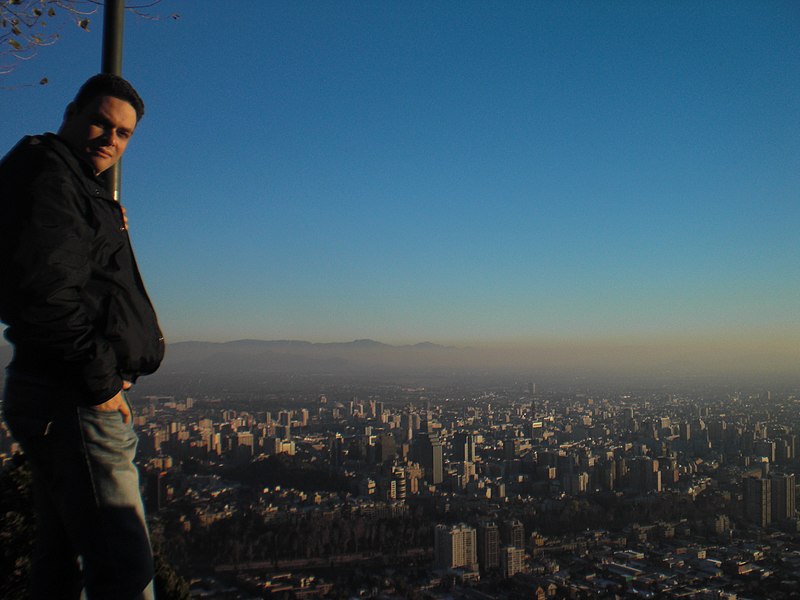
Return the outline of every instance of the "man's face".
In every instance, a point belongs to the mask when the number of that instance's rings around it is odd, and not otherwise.
[[[98,174],[113,166],[122,156],[137,124],[136,111],[130,103],[112,96],[97,96],[78,112],[72,103],[67,109],[64,121],[58,134],[67,141],[79,155],[91,165]]]

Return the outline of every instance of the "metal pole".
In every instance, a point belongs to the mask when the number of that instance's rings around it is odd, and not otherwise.
[[[104,7],[104,20],[102,50],[102,59],[101,72],[122,75],[122,69],[123,30],[124,12],[124,0],[105,0]],[[107,173],[107,188],[116,200],[120,200],[121,174],[121,165],[118,161]]]

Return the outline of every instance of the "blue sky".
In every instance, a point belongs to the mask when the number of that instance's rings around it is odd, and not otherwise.
[[[169,340],[302,339],[318,342],[371,338],[390,343],[431,342],[478,345],[603,342],[609,340],[779,341],[784,350],[800,340],[800,245],[800,4],[793,2],[480,2],[164,1],[152,11],[161,21],[126,16],[124,72],[144,97],[148,109],[124,159],[123,194],[140,265]],[[98,70],[102,16],[97,14],[88,34],[67,23],[60,41],[0,80],[1,147],[5,150],[25,133],[57,129],[64,107],[81,81]],[[47,86],[23,86],[44,76]]]

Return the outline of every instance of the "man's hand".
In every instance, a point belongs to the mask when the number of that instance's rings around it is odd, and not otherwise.
[[[131,388],[133,384],[127,381],[123,381],[123,388],[114,397],[103,403],[92,407],[97,410],[107,412],[120,412],[123,416],[123,422],[127,424],[130,420],[131,414],[129,407],[124,397],[123,392]]]

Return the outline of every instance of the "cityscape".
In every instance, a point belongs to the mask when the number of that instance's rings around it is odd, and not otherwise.
[[[0,157],[18,146],[21,137],[59,131],[76,116],[75,91],[107,63],[107,48],[125,46],[119,72],[142,96],[123,131],[125,157],[110,229],[130,250],[116,253],[94,236],[90,245],[106,262],[100,288],[135,254],[133,281],[157,356],[150,369],[106,361],[107,402],[124,415],[129,402],[138,442],[136,462],[151,544],[119,543],[142,564],[65,539],[63,527],[84,519],[79,538],[111,538],[91,509],[125,515],[132,506],[97,502],[95,478],[86,477],[86,499],[68,516],[39,518],[46,539],[60,541],[83,598],[99,594],[96,573],[120,589],[146,573],[158,600],[358,600],[800,599],[800,516],[797,510],[800,421],[800,337],[797,226],[800,221],[800,2],[789,0],[485,2],[150,1],[107,11],[105,0],[0,0],[0,107],[9,124],[0,130]],[[63,587],[61,573],[37,562],[33,464],[0,418],[0,600],[25,600],[42,588]],[[33,251],[3,253],[34,264],[13,274],[42,276],[48,289],[16,296],[3,278],[3,295],[48,305],[26,356],[36,372],[52,370],[49,343],[63,341],[48,302],[80,296],[81,310],[61,310],[69,332],[95,286],[68,285],[58,293]],[[117,350],[129,303],[115,290],[89,303],[100,312],[79,342],[105,331],[82,357],[99,365],[98,348]],[[79,273],[73,227],[51,223],[64,206],[47,215],[41,248],[64,233],[66,275]],[[145,542],[134,470],[126,460],[126,491],[135,497],[136,525],[120,527]],[[84,436],[75,429],[69,441],[85,448],[79,456],[43,440],[52,455],[89,468]],[[32,409],[17,434],[48,435],[54,422]],[[56,388],[87,364],[57,353]],[[107,229],[83,218],[95,199],[87,197],[77,218],[85,235]],[[0,366],[10,364],[14,350],[0,339]],[[28,230],[0,217],[13,237]],[[97,555],[113,569],[91,567]],[[77,498],[72,478],[63,497]]]
[[[797,429],[800,418],[800,390],[791,387],[726,389],[722,384],[624,389],[582,382],[557,388],[522,379],[476,378],[461,383],[456,376],[426,386],[419,377],[400,380],[288,375],[262,387],[244,385],[223,390],[189,378],[164,379],[133,394],[141,483],[155,544],[190,585],[191,598],[668,598],[791,598],[800,593],[800,539],[796,509]],[[17,460],[18,447],[4,427],[0,448],[6,466]]]

